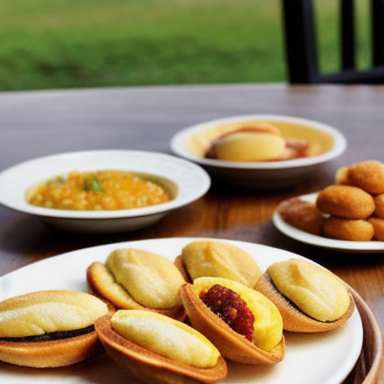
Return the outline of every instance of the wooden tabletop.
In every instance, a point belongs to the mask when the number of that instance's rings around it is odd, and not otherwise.
[[[282,114],[318,120],[336,127],[347,137],[348,147],[345,153],[297,186],[281,190],[263,191],[243,190],[215,182],[207,194],[197,201],[172,213],[151,227],[133,232],[104,235],[84,235],[57,231],[28,216],[0,207],[0,276],[33,262],[66,252],[91,246],[130,240],[171,237],[189,237],[204,236],[239,240],[281,248],[309,258],[325,266],[338,275],[358,293],[371,310],[380,329],[384,332],[384,254],[343,253],[326,250],[303,244],[280,233],[271,222],[271,216],[279,202],[289,197],[316,191],[333,183],[335,171],[341,166],[368,159],[384,161],[383,139],[384,117],[384,86],[291,86],[280,84],[267,85],[241,85],[119,88],[0,93],[0,171],[23,161],[46,155],[83,150],[106,149],[132,149],[170,153],[169,141],[176,132],[190,125],[218,118],[249,114]],[[361,383],[370,367],[369,357],[364,356],[345,383]],[[377,383],[383,383],[376,373]]]

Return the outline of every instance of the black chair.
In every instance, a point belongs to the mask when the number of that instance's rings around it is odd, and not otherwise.
[[[370,0],[371,24],[371,39],[372,63],[371,67],[364,69],[358,69],[356,63],[357,54],[355,41],[356,37],[355,23],[355,5],[354,0],[339,0],[340,24],[340,70],[333,73],[321,73],[320,69],[317,45],[316,29],[313,0],[282,0],[282,6],[286,55],[289,83],[295,84],[339,83],[346,84],[384,84],[384,0]]]

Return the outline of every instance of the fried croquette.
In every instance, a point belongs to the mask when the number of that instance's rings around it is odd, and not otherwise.
[[[360,188],[352,186],[340,185],[332,185],[320,191],[317,197],[316,204],[317,208],[323,213],[347,219],[365,219],[371,215],[375,209],[375,205],[373,197],[371,195]]]
[[[371,160],[367,160],[344,167],[340,168],[336,174],[336,181],[338,184],[347,185],[358,187],[371,194],[380,194],[384,193],[384,164],[379,161]]]
[[[374,215],[379,218],[380,218],[384,219],[384,194],[381,194],[374,197],[375,207]]]
[[[374,230],[374,239],[380,241],[384,241],[384,219],[375,217],[372,217],[368,219],[368,222],[373,226]]]
[[[292,198],[282,202],[277,209],[280,216],[284,221],[288,223],[294,227],[306,232],[316,235],[321,235],[324,218],[314,203],[308,202],[296,197],[297,198]]]
[[[360,219],[346,219],[334,217],[330,217],[324,221],[323,229],[324,235],[330,238],[339,240],[356,241],[372,241],[374,234],[374,227],[369,221]]]

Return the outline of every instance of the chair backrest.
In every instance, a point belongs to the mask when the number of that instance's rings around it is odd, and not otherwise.
[[[355,0],[339,0],[340,24],[340,52],[341,62],[339,71],[332,73],[321,73],[320,69],[317,42],[316,29],[313,0],[282,0],[285,45],[289,82],[293,84],[330,83],[357,84],[384,84],[384,0],[370,0],[371,38],[372,66],[368,68],[358,69],[356,62],[356,43]]]

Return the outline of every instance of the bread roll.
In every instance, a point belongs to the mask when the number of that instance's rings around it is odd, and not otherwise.
[[[0,360],[12,364],[38,368],[57,367],[71,365],[103,351],[97,335],[94,329],[94,323],[96,319],[108,313],[107,305],[96,297],[83,292],[55,290],[34,292],[8,299],[0,303]]]

